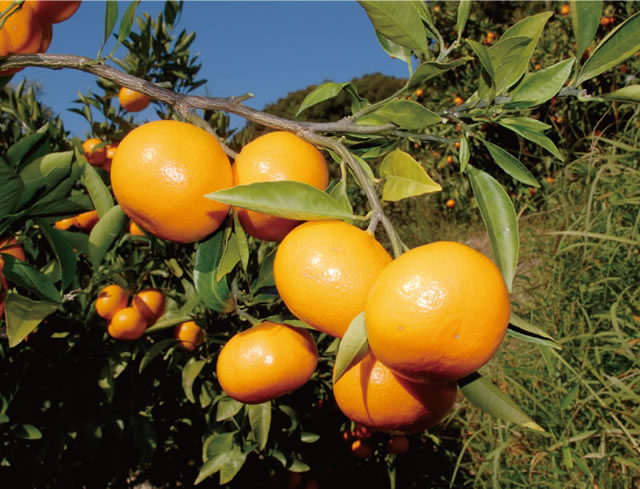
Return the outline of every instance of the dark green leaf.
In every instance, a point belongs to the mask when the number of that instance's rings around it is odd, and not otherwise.
[[[460,166],[460,170],[462,173],[465,171],[470,159],[470,146],[466,136],[462,135],[460,142],[459,155]]]
[[[396,150],[385,157],[380,167],[380,177],[385,179],[382,198],[388,201],[395,201],[410,197],[439,191],[443,188],[430,178],[423,167],[407,153],[400,150]]]
[[[105,22],[104,37],[103,46],[105,45],[109,38],[117,22],[118,16],[118,5],[117,0],[106,0]]]
[[[152,360],[161,353],[165,350],[171,347],[176,345],[176,340],[172,338],[159,341],[153,344],[149,350],[144,355],[140,362],[139,369],[140,374]]]
[[[89,258],[93,266],[96,267],[101,263],[106,253],[124,228],[128,222],[128,218],[118,204],[110,208],[99,220],[90,232],[89,239]]]
[[[28,263],[19,260],[11,255],[3,255],[4,265],[2,272],[5,277],[13,284],[26,288],[43,299],[51,302],[60,303],[62,298],[60,292],[55,286],[53,281],[43,273]]]
[[[601,96],[605,99],[609,100],[613,100],[623,102],[627,102],[640,103],[640,85],[631,85],[606,94]]]
[[[458,7],[457,16],[457,37],[458,43],[461,39],[470,12],[471,6],[471,0],[460,0]]]
[[[296,113],[296,117],[306,109],[316,104],[335,97],[342,91],[344,87],[348,86],[349,82],[342,83],[326,82],[312,90],[305,98]]]
[[[519,247],[519,237],[517,217],[513,204],[503,187],[490,175],[469,165],[467,171],[477,203],[488,233],[494,258],[501,271],[509,292],[511,290],[517,262]]]
[[[204,480],[217,472],[219,472],[224,464],[230,457],[231,452],[233,445],[231,445],[228,450],[222,451],[206,461],[201,467],[197,477],[193,485],[197,485]]]
[[[219,401],[217,405],[216,416],[216,421],[220,422],[231,418],[237,414],[242,408],[244,404],[236,400],[226,396]]]
[[[24,185],[24,189],[15,208],[19,208],[28,202],[39,192],[43,195],[57,187],[61,181],[70,175],[73,153],[69,151],[60,153],[52,153],[36,159],[28,164],[20,171],[19,175]]]
[[[524,78],[514,89],[510,94],[512,100],[506,107],[514,107],[521,108],[530,107],[541,104],[549,100],[561,90],[570,75],[573,64],[575,60],[572,58],[560,62],[548,68],[533,73],[525,74]]]
[[[219,281],[217,279],[218,270],[222,256],[224,243],[224,231],[220,230],[210,238],[199,244],[196,252],[194,272],[194,282],[195,288],[203,303],[208,307],[219,312],[229,312],[234,309],[235,305],[230,293],[227,282],[225,278]]]
[[[9,293],[6,297],[5,302],[5,313],[6,317],[8,341],[9,347],[13,347],[17,345],[29,334],[48,316],[57,310],[58,306],[55,302],[35,301],[21,295],[13,293]]]
[[[487,50],[493,67],[495,72],[495,78],[496,94],[499,95],[503,93],[520,78],[526,67],[529,58],[525,58],[527,50],[531,42],[531,38],[524,36],[503,38]]]
[[[273,248],[265,257],[260,266],[258,277],[252,286],[252,291],[258,291],[264,287],[270,287],[275,285],[273,274],[273,265],[275,258],[277,248]]]
[[[166,313],[151,326],[146,329],[145,334],[147,334],[172,327],[183,322],[191,320],[192,318],[189,313],[185,313],[185,312],[181,310],[179,311],[174,311]],[[195,302],[200,302],[199,297],[195,297]],[[188,303],[184,305],[188,305]]]
[[[539,145],[547,150],[559,159],[563,160],[565,159],[551,139],[540,133],[527,127],[512,123],[505,117],[506,121],[500,121],[499,124],[504,127],[511,130],[525,138]]]
[[[203,462],[230,451],[233,446],[235,432],[229,432],[219,433],[215,432],[207,438],[203,444]]]
[[[140,0],[134,0],[130,2],[130,3],[122,17],[119,28],[118,37],[118,42],[123,42],[129,35],[131,31],[133,23],[135,16],[135,12]]]
[[[79,162],[82,174],[82,181],[88,192],[92,202],[100,217],[101,217],[110,209],[114,206],[114,201],[108,188],[93,166],[88,163],[84,157],[76,149],[76,157]]]
[[[381,1],[359,1],[360,5],[364,8],[375,29],[387,38],[402,46],[416,50],[424,53],[428,52],[427,36],[418,11],[418,5],[413,2]]]
[[[236,243],[242,266],[245,271],[247,270],[249,260],[250,256],[250,252],[248,240],[245,232],[240,222],[238,214],[234,212],[233,214],[234,226],[234,234],[236,238]]]
[[[584,1],[570,0],[570,4],[572,19],[572,25],[575,39],[577,40],[576,59],[581,59],[584,53],[593,40],[597,31],[602,12],[602,1],[598,0]]]
[[[479,43],[470,39],[465,40],[471,48],[479,59],[481,65],[490,78],[494,82],[496,77],[492,60],[486,47]]]
[[[334,366],[333,379],[333,383],[337,382],[344,373],[363,358],[369,352],[369,348],[365,320],[363,311],[352,320],[340,343]]]
[[[484,140],[483,143],[490,153],[495,162],[508,174],[517,180],[527,185],[539,187],[539,184],[531,173],[520,161],[505,150],[494,144]]]
[[[509,323],[509,327],[507,331],[510,335],[529,342],[540,344],[559,350],[562,349],[561,345],[548,334],[544,331],[530,323],[514,313],[511,312]]]
[[[6,160],[13,169],[18,168],[23,163],[22,159],[29,153],[45,138],[48,124],[36,132],[22,138],[11,146],[7,151],[5,155]]]
[[[271,402],[268,401],[263,403],[251,405],[246,405],[246,409],[248,413],[249,420],[254,439],[257,445],[259,450],[264,450],[268,441],[271,422]]]
[[[0,216],[5,216],[11,213],[14,209],[24,188],[24,185],[20,177],[19,178],[3,158],[0,158]]]
[[[279,217],[300,220],[349,219],[354,219],[353,215],[346,211],[342,205],[328,194],[310,185],[301,182],[284,180],[285,181],[262,182],[245,185],[240,185],[227,189],[221,190],[205,195],[208,198],[235,206],[245,208]]]
[[[523,427],[538,431],[544,432],[544,429],[528,417],[507,394],[503,392],[489,380],[481,376],[477,373],[474,373],[458,381],[458,383],[464,395],[474,406],[491,415],[506,422],[513,423]]]
[[[376,36],[379,42],[382,47],[392,58],[396,58],[401,60],[411,66],[411,49],[396,43],[390,39],[386,37],[376,30]]]
[[[64,290],[76,280],[77,276],[76,264],[77,258],[72,246],[65,238],[64,234],[60,231],[49,225],[43,221],[36,221],[41,231],[47,240],[56,257],[58,263],[60,267],[61,290]]]
[[[616,66],[640,50],[640,37],[637,32],[640,32],[640,12],[637,12],[616,27],[600,42],[582,68],[577,80],[577,85],[581,84],[585,81],[594,77]]]
[[[30,424],[23,424],[12,431],[14,436],[22,439],[33,440],[37,440],[42,438],[42,433],[34,426]]]
[[[58,231],[58,233],[77,253],[84,254],[88,256],[89,250],[89,236],[82,232],[62,231]]]
[[[202,369],[206,364],[206,360],[197,360],[194,356],[184,365],[182,372],[182,384],[185,395],[191,403],[196,403],[193,393],[193,385],[195,380],[200,373]]]
[[[441,63],[433,61],[428,61],[418,66],[410,80],[408,86],[411,91],[425,84],[429,80],[440,75],[445,72],[458,67],[466,63],[473,58],[471,57],[462,57],[448,63]]]
[[[442,122],[442,117],[414,101],[406,100],[392,100],[373,112],[372,115],[378,118],[382,118],[384,121],[393,123],[401,128],[417,130]]]

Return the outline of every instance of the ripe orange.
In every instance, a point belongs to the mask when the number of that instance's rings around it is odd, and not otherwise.
[[[165,313],[165,296],[159,289],[145,289],[137,293],[132,300],[132,307],[139,311],[147,321],[148,325],[152,325],[159,318]]]
[[[105,162],[106,158],[106,146],[96,147],[102,143],[101,139],[95,138],[90,138],[83,142],[82,147],[86,158],[89,163],[94,166],[100,166]]]
[[[546,178],[546,182],[549,184],[553,184],[555,180],[554,179],[553,177],[549,176],[547,177]]]
[[[60,23],[70,18],[79,8],[81,1],[79,0],[73,0],[69,1],[65,0],[57,0],[53,1],[49,0],[27,0],[26,4],[31,6],[41,20],[45,20],[50,23]]]
[[[111,172],[112,161],[115,156],[118,144],[108,144],[106,147],[106,154],[104,163],[101,166],[102,169],[108,172]]]
[[[81,230],[89,232],[96,225],[99,220],[99,216],[97,210],[92,210],[80,214],[74,217],[74,225]]]
[[[42,37],[40,46],[38,50],[39,53],[45,53],[48,49],[50,45],[52,40],[53,30],[52,23],[48,22],[41,18],[40,20],[41,26],[41,33]]]
[[[4,266],[4,261],[1,254],[8,254],[24,262],[26,259],[22,246],[18,244],[15,238],[10,239],[6,239],[0,240],[0,289],[7,289],[9,285],[8,281],[6,279],[2,274],[2,270]]]
[[[261,136],[244,146],[236,158],[233,167],[234,185],[242,185],[260,182],[290,180],[306,183],[322,190],[326,188],[329,179],[328,166],[322,153],[314,146],[289,132],[277,131]],[[298,221],[276,217],[244,209],[237,209],[241,223],[246,232],[257,239],[272,241],[279,241],[293,228],[297,225]]]
[[[456,201],[453,199],[448,199],[445,204],[447,208],[454,208],[456,204]]]
[[[455,382],[433,383],[416,383],[396,375],[369,352],[363,359],[343,374],[333,386],[335,399],[340,409],[347,417],[372,429],[379,431],[408,434],[423,431],[437,424],[449,411],[455,402],[457,387]]]
[[[176,326],[174,334],[175,338],[179,341],[179,345],[186,350],[193,351],[204,342],[205,337],[204,332],[194,321],[187,321]]]
[[[561,7],[560,11],[561,15],[566,16],[570,14],[570,5],[568,4],[563,4]]]
[[[318,330],[333,336],[342,337],[354,317],[363,311],[367,296],[374,281],[382,270],[392,259],[385,249],[369,233],[342,221],[310,221],[298,226],[285,237],[277,249],[273,269],[276,288],[285,304],[293,314]]]
[[[75,217],[68,217],[70,218],[66,218],[56,221],[53,226],[57,229],[62,230],[66,230],[70,228],[75,225]]]
[[[112,319],[116,312],[127,307],[128,299],[128,294],[122,287],[116,284],[111,284],[101,289],[96,300],[95,308],[98,315],[108,320]]]
[[[148,96],[144,94],[125,87],[121,87],[118,97],[121,107],[128,112],[138,112],[143,110],[150,104],[151,100]]]
[[[378,359],[395,372],[410,379],[441,381],[455,380],[470,374],[486,363],[498,348],[506,332],[510,314],[509,294],[499,269],[488,257],[466,245],[454,242],[440,241],[417,247],[400,256],[383,270],[374,284],[368,297],[365,309],[365,317],[370,348]]]
[[[133,340],[140,338],[144,333],[147,326],[147,322],[139,311],[132,307],[126,307],[116,312],[109,323],[108,328],[109,335],[116,339]]]
[[[422,97],[424,94],[424,93],[423,89],[417,89],[415,93],[418,98]]]
[[[351,446],[351,450],[354,455],[359,458],[364,459],[371,457],[373,454],[373,450],[368,443],[361,440],[355,440]]]
[[[129,224],[129,233],[133,236],[146,236],[146,233],[135,222],[131,220]]]
[[[253,404],[265,402],[290,392],[304,385],[311,377],[317,365],[318,354],[316,345],[309,331],[282,324],[266,321],[234,335],[223,347],[217,360],[217,376],[223,390],[231,397],[241,402]]]
[[[455,96],[453,100],[456,106],[464,104],[464,100],[463,98],[459,96]]]
[[[388,440],[387,445],[387,452],[394,454],[403,454],[409,452],[409,440],[407,436],[401,435],[394,435]]]
[[[17,54],[36,53],[40,48],[42,41],[42,29],[38,17],[30,4],[23,4],[20,10],[13,9],[1,19],[6,19],[5,23],[0,31],[0,56],[5,56],[11,54]],[[0,13],[8,9],[12,6],[14,2],[10,0],[0,1]],[[14,68],[0,71],[0,77],[8,76],[21,70],[23,68]]]
[[[233,179],[229,161],[221,146],[214,137],[202,129],[187,123],[170,120],[161,120],[144,124],[131,131],[120,143],[112,164],[111,181],[115,196],[122,209],[148,232],[163,239],[179,242],[195,242],[205,237],[220,227],[228,212],[229,206],[206,198],[204,194],[232,186]]]

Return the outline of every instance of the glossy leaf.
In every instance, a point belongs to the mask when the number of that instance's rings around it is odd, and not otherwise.
[[[77,258],[72,246],[65,238],[64,234],[60,231],[42,221],[36,221],[42,233],[47,240],[51,248],[55,255],[60,268],[61,290],[66,290],[68,286],[72,284],[77,279],[77,271],[76,266]]]
[[[513,423],[523,427],[537,431],[544,432],[545,430],[527,416],[509,396],[503,392],[489,380],[477,373],[474,373],[458,381],[458,383],[464,395],[474,406],[491,415],[506,422]]]
[[[259,450],[264,450],[268,441],[271,422],[271,402],[269,401],[263,403],[251,405],[246,405],[246,407],[253,436]]]
[[[588,80],[616,66],[640,50],[640,12],[637,12],[613,29],[598,45],[583,66],[576,83],[579,85]]]
[[[392,100],[381,107],[372,113],[373,116],[384,119],[384,121],[393,123],[401,128],[417,130],[442,122],[442,117],[426,108],[417,102],[408,100]]]
[[[182,309],[179,311],[175,311],[167,312],[160,317],[154,324],[146,329],[145,334],[149,334],[160,330],[170,328],[179,324],[183,322],[188,321],[192,319],[190,313],[185,313]],[[198,296],[191,302],[200,302]],[[189,301],[186,305],[184,306],[189,306]]]
[[[380,166],[380,177],[385,179],[382,198],[388,201],[397,201],[406,198],[439,191],[443,188],[430,178],[422,166],[410,155],[400,150],[395,150],[384,159]]]
[[[216,416],[216,421],[220,422],[231,418],[237,414],[243,408],[244,404],[236,400],[226,396],[219,400],[217,405]]]
[[[517,36],[502,39],[487,49],[493,67],[495,72],[495,80],[496,94],[499,95],[503,93],[520,78],[526,67],[527,61],[523,62],[523,59],[528,60],[528,58],[524,58],[531,42],[531,38],[524,36]]]
[[[369,352],[369,348],[365,320],[363,311],[352,320],[340,343],[336,357],[333,378],[333,383],[337,382],[344,373],[363,358]]]
[[[203,463],[223,453],[230,451],[233,446],[235,432],[225,432],[221,433],[215,432],[204,441],[202,453]]]
[[[595,37],[599,24],[602,12],[603,5],[601,0],[582,1],[570,0],[570,4],[572,25],[574,36],[577,41],[576,55],[576,59],[581,59],[584,53]]]
[[[62,180],[69,176],[71,172],[71,166],[73,155],[71,151],[57,153],[51,153],[40,158],[35,159],[27,165],[20,171],[19,175],[24,185],[24,188],[17,203],[15,208],[19,208],[28,202],[39,192],[46,193],[56,188]]]
[[[528,342],[540,344],[559,350],[562,350],[561,345],[547,333],[541,329],[533,325],[516,314],[511,311],[509,323],[509,327],[507,331],[510,335]]]
[[[513,204],[505,190],[492,176],[481,170],[468,166],[467,171],[477,203],[488,233],[494,258],[502,274],[509,291],[511,290],[517,263],[519,248],[519,237],[517,217]]]
[[[539,184],[529,170],[516,158],[505,150],[498,146],[487,141],[483,141],[483,143],[491,155],[494,160],[504,171],[515,179],[527,185],[539,187]]]
[[[329,194],[339,202],[341,203],[346,211],[352,214],[353,210],[348,194],[347,189],[348,188],[346,178],[342,178],[330,191]],[[348,220],[346,221],[352,224],[352,221]]]
[[[220,471],[225,462],[229,459],[233,446],[233,433],[229,433],[217,434],[211,435],[217,438],[209,442],[209,446],[212,446],[211,452],[215,452],[204,462],[193,485],[197,485],[204,480],[214,474]]]
[[[216,276],[216,281],[218,282],[222,280],[226,275],[232,271],[235,266],[239,263],[241,258],[236,236],[236,233],[231,233],[224,249],[220,262]]]
[[[76,149],[76,156],[80,164],[82,175],[82,181],[87,190],[95,209],[101,217],[110,209],[114,206],[114,202],[111,193],[93,166],[88,163],[84,157]]]
[[[243,270],[247,270],[248,265],[250,256],[250,252],[248,240],[245,232],[240,222],[238,213],[233,213],[234,226],[233,228],[236,239],[236,243],[241,263]]]
[[[603,95],[602,94],[602,98],[609,100],[613,100],[623,102],[627,102],[640,103],[640,85],[630,85]]]
[[[478,58],[481,65],[490,78],[491,80],[495,81],[496,76],[492,60],[486,47],[479,43],[468,38],[466,41]]]
[[[551,128],[552,126],[533,118],[527,117],[504,117],[500,119],[501,123],[507,124],[512,126],[517,125],[538,132],[542,132]]]
[[[197,360],[194,356],[184,365],[182,372],[182,385],[186,398],[192,403],[196,402],[193,392],[193,385],[197,377],[206,363],[206,360]]]
[[[226,484],[232,480],[242,467],[246,460],[247,454],[243,452],[240,447],[235,445],[224,460],[220,469],[220,485]]]
[[[60,292],[55,286],[53,280],[46,276],[45,274],[28,263],[20,260],[11,255],[5,254],[3,257],[4,264],[2,273],[8,281],[18,286],[26,288],[44,300],[57,303],[60,303],[62,298]]]
[[[330,82],[326,82],[317,87],[306,96],[296,113],[296,117],[305,110],[310,107],[317,104],[335,97],[347,86],[351,84],[347,82],[342,83]]]
[[[7,161],[12,168],[19,168],[23,162],[23,158],[30,153],[32,153],[34,149],[45,137],[48,124],[47,124],[34,133],[26,136],[22,138],[11,146],[4,155]]]
[[[261,264],[257,279],[252,285],[252,291],[258,291],[264,287],[271,287],[275,285],[273,273],[273,264],[276,256],[277,248],[274,248],[265,256]]]
[[[415,89],[425,84],[430,79],[437,77],[446,72],[463,65],[474,58],[470,57],[463,57],[447,63],[443,63],[432,61],[428,61],[421,64],[415,71],[409,82],[408,88],[411,90]]]
[[[93,266],[96,267],[101,263],[106,253],[124,228],[128,222],[128,218],[119,205],[112,207],[103,215],[92,229],[89,236],[89,258]]]
[[[207,198],[235,206],[245,208],[275,216],[299,220],[352,219],[354,216],[345,210],[339,202],[328,194],[310,185],[301,182],[284,180],[285,181],[261,182],[244,185],[238,185],[234,187],[217,191],[206,195]]]
[[[460,0],[458,5],[457,16],[457,39],[459,43],[460,41],[465,27],[468,19],[471,7],[471,0]]]
[[[396,58],[401,60],[408,64],[411,68],[411,58],[412,54],[410,48],[403,46],[397,43],[386,37],[376,30],[376,36],[379,42],[382,47],[392,58]]]
[[[414,2],[380,1],[359,1],[360,5],[364,8],[375,29],[387,38],[402,46],[425,53],[428,51],[427,37],[419,14],[418,7]]]
[[[22,181],[15,173],[3,158],[0,158],[0,216],[5,216],[11,213],[18,201],[20,195],[24,189],[24,185]]]
[[[194,273],[194,283],[196,291],[205,305],[214,310],[220,312],[230,312],[235,307],[225,277],[219,281],[217,279],[218,268],[222,257],[224,242],[224,232],[220,230],[207,240],[199,244],[196,251]]]
[[[504,127],[513,131],[526,139],[535,143],[544,148],[560,160],[564,160],[564,157],[555,144],[551,139],[537,131],[525,126],[518,125],[511,122],[505,118],[505,121],[500,121],[499,124]]]
[[[560,62],[548,68],[533,73],[525,74],[522,81],[510,92],[511,102],[507,104],[507,107],[522,108],[532,107],[543,103],[555,96],[562,88],[569,77],[575,60],[572,58]]]
[[[58,306],[56,303],[47,301],[35,301],[19,294],[9,293],[5,299],[5,313],[8,339],[8,343],[10,348],[17,345],[29,334],[48,316],[57,310]]]

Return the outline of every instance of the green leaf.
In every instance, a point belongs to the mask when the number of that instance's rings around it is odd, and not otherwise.
[[[204,480],[217,472],[219,472],[224,464],[230,457],[233,446],[233,433],[224,433],[222,434],[215,434],[211,436],[214,436],[218,435],[219,439],[217,438],[209,443],[209,445],[215,444],[214,448],[216,453],[206,460],[200,469],[194,485],[197,485]]]
[[[216,311],[226,313],[232,311],[235,306],[229,290],[226,277],[219,281],[217,280],[218,270],[222,256],[224,243],[224,230],[221,229],[211,237],[205,241],[199,244],[196,251],[194,273],[194,283],[196,291],[203,303],[208,307]]]
[[[495,81],[496,77],[492,60],[486,47],[479,43],[468,38],[466,41],[478,58],[481,65],[492,81]]]
[[[531,42],[531,38],[524,36],[516,36],[518,37],[503,38],[495,44],[487,49],[493,67],[495,71],[495,80],[496,94],[499,95],[503,93],[520,78],[526,67],[529,58],[525,58],[527,49]]]
[[[108,400],[111,401],[115,392],[115,383],[112,375],[111,368],[111,362],[108,360],[107,364],[100,369],[98,377],[98,385],[103,391]]]
[[[503,187],[490,175],[469,165],[467,171],[477,203],[488,233],[494,258],[504,278],[507,287],[510,292],[517,263],[519,247],[519,237],[517,217],[513,204]]]
[[[633,55],[640,50],[640,37],[637,32],[640,32],[640,12],[637,12],[615,28],[601,41],[583,66],[576,83],[578,85],[614,67]]]
[[[117,0],[106,0],[105,23],[104,35],[103,48],[110,36],[117,22],[118,16],[118,7]]]
[[[140,374],[152,360],[161,353],[165,350],[171,347],[176,345],[176,340],[173,338],[169,338],[157,342],[152,345],[142,358],[140,362],[139,369]]]
[[[254,439],[258,446],[258,450],[264,450],[268,441],[271,422],[271,402],[268,401],[263,403],[251,405],[246,405],[246,409],[248,413],[249,420]]]
[[[128,218],[118,204],[109,209],[99,220],[90,232],[89,239],[89,258],[93,266],[96,267],[101,263],[106,253],[124,228],[128,222]]]
[[[413,2],[381,1],[359,1],[360,5],[364,8],[375,29],[387,38],[402,46],[416,50],[424,53],[428,52],[427,36],[419,14],[417,5]]]
[[[18,259],[11,255],[3,254],[4,265],[2,271],[3,275],[12,283],[29,290],[43,299],[51,302],[60,303],[62,298],[60,292],[55,286],[53,281],[42,272],[31,265]]]
[[[110,209],[114,206],[114,201],[108,188],[93,166],[88,163],[84,157],[76,150],[76,156],[80,164],[82,176],[82,181],[87,190],[92,202],[100,217],[101,217]]]
[[[198,360],[192,356],[182,369],[182,385],[186,398],[192,403],[196,403],[193,393],[193,385],[195,380],[200,373],[202,369],[206,365],[206,360]]]
[[[584,53],[595,37],[599,24],[602,12],[602,0],[580,1],[570,0],[570,6],[572,19],[572,25],[574,36],[577,41],[576,59],[581,59]]]
[[[29,334],[48,316],[57,310],[58,306],[55,302],[35,301],[21,295],[13,293],[9,293],[6,297],[5,302],[5,311],[7,327],[8,343],[10,348],[17,345]]]
[[[130,3],[122,17],[119,28],[118,36],[118,40],[121,44],[130,34],[135,16],[135,12],[140,0],[134,0],[130,2]]]
[[[564,157],[551,139],[540,133],[527,127],[512,123],[508,120],[503,120],[498,123],[504,127],[537,144],[545,149],[560,160],[564,161]]]
[[[336,357],[333,375],[333,383],[335,384],[346,371],[362,359],[369,352],[369,348],[365,320],[363,311],[352,320],[340,343]]]
[[[382,198],[388,201],[395,201],[410,197],[434,192],[441,191],[441,186],[432,180],[421,165],[407,153],[400,150],[395,150],[384,158],[379,170],[381,178],[385,179]]]
[[[559,350],[562,350],[561,345],[547,333],[541,329],[533,325],[519,316],[512,312],[510,313],[509,327],[507,331],[510,335],[528,342],[540,344]]]
[[[24,189],[15,208],[18,209],[31,200],[38,192],[43,195],[56,188],[64,179],[70,175],[73,153],[69,151],[58,153],[51,153],[34,160],[27,165],[20,171],[19,175],[24,185]]]
[[[56,257],[58,263],[60,267],[61,290],[66,290],[68,286],[72,284],[77,279],[77,258],[72,246],[65,238],[65,235],[60,231],[42,221],[36,219],[36,223],[47,240]]]
[[[483,143],[490,153],[495,162],[508,174],[517,180],[527,185],[538,187],[540,186],[531,173],[519,160],[500,147],[487,141],[483,141]]]
[[[244,404],[236,400],[226,396],[225,396],[217,403],[216,418],[217,422],[224,421],[231,418],[241,411]]]
[[[473,59],[472,57],[463,57],[447,63],[443,63],[432,61],[428,61],[421,64],[415,71],[408,84],[408,88],[412,90],[424,85],[430,79],[437,77],[446,72],[462,65]]]
[[[458,381],[458,383],[465,397],[475,406],[487,413],[506,422],[513,423],[523,427],[537,431],[544,432],[545,430],[527,416],[508,395],[503,392],[489,380],[481,376],[477,373],[474,373]]]
[[[300,438],[303,443],[313,443],[317,442],[320,438],[320,435],[315,433],[305,432],[301,432],[300,434]]]
[[[226,243],[223,254],[221,258],[216,277],[217,282],[218,281],[222,280],[226,275],[232,271],[236,264],[240,262],[240,254],[235,234],[231,233]]]
[[[465,171],[470,159],[470,146],[468,140],[464,134],[460,141],[459,155],[460,167],[460,172],[462,173]]]
[[[512,126],[520,126],[533,131],[540,132],[550,129],[552,126],[535,119],[527,117],[504,117],[500,119],[500,123],[506,124]]]
[[[11,213],[14,209],[24,188],[23,182],[3,158],[0,158],[0,216],[5,216]]]
[[[640,85],[630,85],[603,95],[601,97],[608,100],[613,100],[623,102],[627,102],[640,103]]]
[[[223,485],[231,481],[243,466],[246,460],[247,454],[241,451],[240,447],[236,445],[225,459],[220,469],[220,484]]]
[[[548,68],[529,74],[525,74],[522,81],[518,84],[510,94],[512,101],[505,105],[508,108],[526,108],[535,106],[543,103],[555,96],[562,88],[570,75],[573,64],[575,60],[572,58],[560,62]]]
[[[205,462],[221,454],[228,452],[232,449],[233,445],[235,432],[229,432],[219,433],[215,432],[204,441],[202,450],[203,462]]]
[[[7,161],[12,168],[19,168],[23,159],[28,153],[33,153],[34,148],[45,138],[48,125],[47,124],[34,133],[22,138],[11,146],[4,155]]]
[[[245,272],[248,266],[250,256],[250,252],[248,240],[245,232],[240,222],[238,214],[234,212],[233,215],[234,226],[233,228],[237,247],[240,258],[241,264]]]
[[[408,64],[411,70],[411,49],[396,43],[382,34],[376,30],[375,32],[378,40],[383,49],[393,58],[396,58],[401,60]]]
[[[459,43],[468,19],[471,7],[471,0],[460,0],[458,7],[457,14],[457,39]]]
[[[181,310],[179,311],[174,311],[165,313],[162,317],[151,326],[146,329],[145,334],[149,334],[160,330],[169,328],[186,321],[193,320],[190,314]],[[200,303],[199,297],[195,297],[195,302]],[[184,305],[188,305],[188,303]]]
[[[442,118],[437,114],[427,109],[417,102],[408,100],[392,100],[373,112],[372,115],[385,121],[393,123],[401,128],[417,130],[442,122]]]
[[[273,273],[273,264],[276,256],[277,248],[274,248],[266,255],[260,267],[258,277],[252,285],[252,290],[256,292],[265,287],[270,287],[275,286],[275,283]]]
[[[261,182],[244,185],[239,185],[204,195],[213,200],[279,217],[300,220],[350,219],[355,217],[345,210],[339,202],[328,194],[310,185],[301,182],[284,180],[285,181]]]
[[[13,435],[18,438],[30,440],[37,440],[42,438],[42,433],[34,426],[30,424],[24,424],[19,427],[13,430]]]
[[[299,108],[295,115],[297,117],[305,110],[310,107],[326,100],[336,97],[346,86],[351,84],[347,82],[341,83],[330,82],[326,82],[312,90],[305,98]]]

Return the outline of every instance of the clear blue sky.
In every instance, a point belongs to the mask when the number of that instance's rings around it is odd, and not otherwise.
[[[256,96],[246,104],[259,109],[292,91],[325,81],[344,82],[368,73],[380,72],[399,77],[408,77],[407,64],[389,57],[378,44],[374,30],[363,8],[354,1],[299,2],[295,1],[272,2],[226,1],[192,1],[186,1],[179,27],[197,33],[191,53],[197,53],[202,67],[199,76],[209,81],[196,93],[224,97],[251,92]],[[63,117],[66,129],[81,137],[91,128],[83,118],[67,110],[79,92],[86,93],[88,89],[96,90],[95,77],[75,70],[49,70],[42,68],[27,68],[14,77],[15,84],[23,77],[38,80],[43,88],[43,102]],[[54,26],[53,41],[47,53],[80,55],[95,57],[103,40],[105,2],[85,0],[72,18]],[[165,3],[160,1],[142,1],[137,12],[147,11],[155,18]],[[136,116],[136,120],[153,119],[156,113],[148,109]],[[129,2],[118,1],[121,16]],[[232,118],[232,125],[237,126],[245,122],[239,118]],[[115,42],[112,38],[104,52],[109,52]]]

